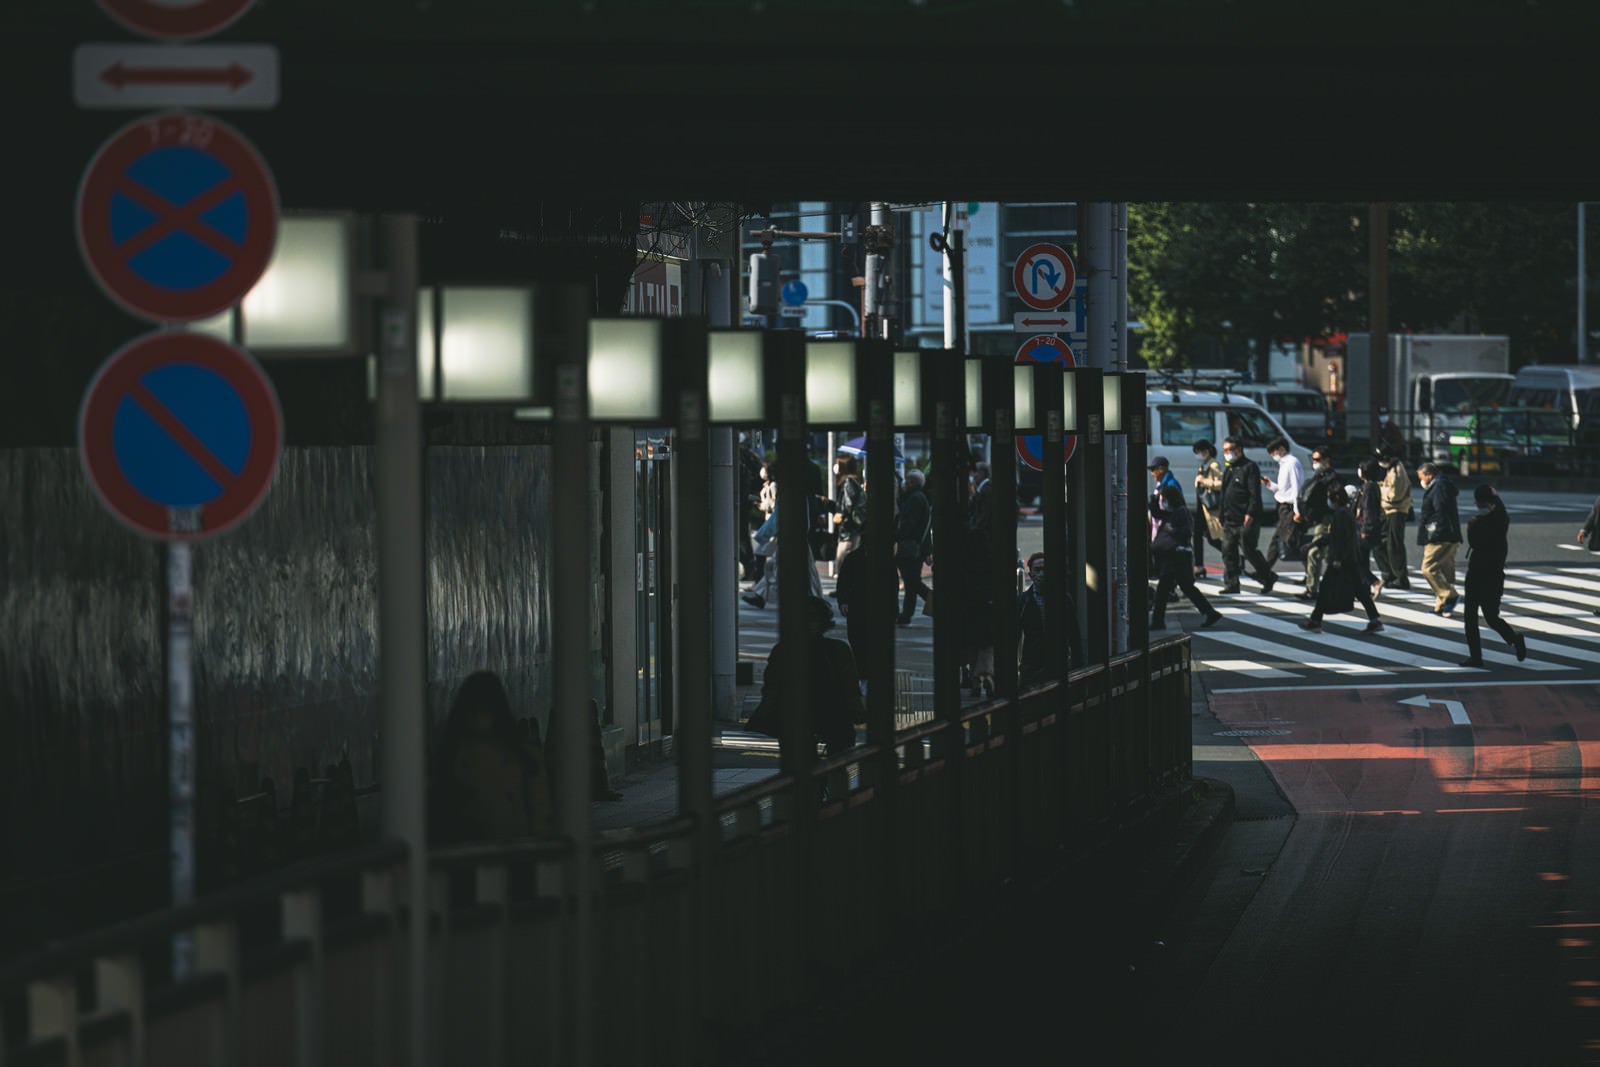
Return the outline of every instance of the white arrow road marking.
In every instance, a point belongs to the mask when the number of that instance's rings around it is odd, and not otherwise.
[[[1449,700],[1431,700],[1423,694],[1398,701],[1404,705],[1426,708],[1432,704],[1439,704],[1444,706],[1448,712],[1452,723],[1459,725],[1471,725],[1463,704],[1459,701]]]

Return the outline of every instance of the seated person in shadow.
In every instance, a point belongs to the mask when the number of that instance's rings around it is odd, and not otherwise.
[[[535,740],[530,744],[514,720],[505,686],[495,673],[481,670],[467,677],[456,694],[435,757],[433,768],[434,838],[442,843],[473,841],[502,841],[547,834],[551,830],[549,790],[544,755]]]

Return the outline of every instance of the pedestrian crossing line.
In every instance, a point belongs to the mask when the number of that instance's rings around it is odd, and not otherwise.
[[[1422,646],[1443,653],[1449,660],[1445,669],[1459,670],[1459,661],[1468,655],[1463,626],[1458,616],[1448,618],[1433,616],[1431,612],[1403,608],[1385,615],[1380,608],[1380,615],[1387,624],[1381,639]],[[1553,662],[1534,656],[1535,651],[1542,653],[1550,647],[1539,641],[1528,641],[1529,659],[1519,663],[1513,651],[1499,651],[1504,646],[1499,636],[1485,626],[1483,630],[1483,658],[1489,662],[1536,671],[1562,671],[1574,669],[1570,664]],[[1339,619],[1338,625],[1356,627],[1365,625],[1364,621]],[[1427,631],[1447,630],[1454,639],[1435,637]],[[1331,619],[1324,619],[1325,628]]]
[[[1333,616],[1324,617],[1322,634],[1298,631],[1292,636],[1304,644],[1296,644],[1296,649],[1310,645],[1317,649],[1327,648],[1360,656],[1371,655],[1382,660],[1381,670],[1392,671],[1403,669],[1441,671],[1459,670],[1459,659],[1466,654],[1463,640],[1460,646],[1419,635],[1412,636],[1401,642],[1415,644],[1456,658],[1447,660],[1411,652],[1397,646],[1396,638],[1404,635],[1387,631],[1381,635],[1345,636],[1336,631],[1348,628],[1356,633],[1367,624],[1364,615],[1356,622],[1347,623]],[[1280,648],[1287,648],[1281,622],[1270,620],[1254,623],[1244,619],[1247,625],[1260,625],[1277,634]],[[1274,614],[1292,617],[1291,613],[1279,611]]]
[[[1514,655],[1506,655],[1487,649],[1491,642],[1498,647],[1501,643],[1498,636],[1486,626],[1482,626],[1486,658],[1511,663],[1524,669],[1545,670],[1573,670],[1570,663],[1551,664],[1550,660],[1576,661],[1587,666],[1593,655],[1584,649],[1528,638],[1527,633],[1546,633],[1552,636],[1591,636],[1586,633],[1536,617],[1508,611],[1504,613],[1506,620],[1525,635],[1530,659],[1517,665]],[[1405,626],[1449,632],[1460,639],[1451,644],[1456,653],[1464,658],[1467,653],[1461,609],[1449,616],[1437,616],[1425,605],[1417,608],[1392,606],[1386,613],[1380,603],[1380,615],[1387,621],[1404,622]]]
[[[1557,601],[1579,605],[1592,612],[1595,608],[1600,607],[1600,598],[1589,594],[1568,591],[1560,588],[1509,578],[1504,582],[1507,589],[1522,592],[1536,593],[1541,599]]]
[[[1297,666],[1343,674],[1391,674],[1392,669],[1330,657],[1303,646],[1287,643],[1278,638],[1259,638],[1230,626],[1226,631],[1209,630],[1192,633],[1190,639],[1201,638],[1226,643],[1230,649],[1259,654],[1275,660],[1290,660]],[[1249,620],[1251,613],[1245,609],[1234,607],[1219,608],[1230,623]],[[1300,658],[1302,653],[1310,653],[1308,658]]]
[[[1573,614],[1569,611],[1553,611],[1549,602],[1536,598],[1517,596],[1507,596],[1502,599],[1502,614],[1515,625],[1520,625],[1520,620],[1527,620],[1531,626],[1536,619],[1540,625],[1535,628],[1554,636],[1574,637],[1592,642],[1600,638],[1600,618]]]
[[[1600,593],[1600,580],[1596,580],[1595,576],[1600,573],[1591,568],[1559,568],[1558,573],[1562,575],[1588,577],[1564,577],[1558,579],[1556,575],[1523,569],[1507,570],[1506,574],[1513,577],[1534,580],[1543,579],[1549,581],[1558,581],[1560,587],[1568,587],[1584,589]],[[1600,597],[1594,606],[1600,607]]]
[[[1250,660],[1241,660],[1205,659],[1203,664],[1210,669],[1257,678],[1304,678],[1304,675],[1278,669]]]

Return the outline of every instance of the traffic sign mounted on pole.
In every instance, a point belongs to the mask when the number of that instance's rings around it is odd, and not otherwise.
[[[1016,295],[1032,309],[1048,311],[1060,307],[1072,294],[1076,277],[1074,263],[1063,249],[1053,244],[1041,243],[1030,246],[1017,258],[1013,270],[1013,282]]]
[[[1067,342],[1053,335],[1043,334],[1029,338],[1019,347],[1013,363],[1060,363],[1065,367],[1070,368],[1078,365]],[[1022,462],[1035,471],[1043,471],[1043,434],[1017,435],[1016,444],[1017,453]],[[1062,463],[1069,461],[1075,449],[1076,436],[1069,434],[1063,437]]]
[[[220,30],[239,18],[255,0],[98,0],[99,6],[115,20],[136,33],[163,40],[187,40],[207,36]]]
[[[256,149],[230,126],[206,115],[167,110],[136,121],[113,135],[92,158],[80,186],[76,209],[78,244],[92,275],[111,298],[135,314],[157,322],[188,322],[210,317],[238,303],[261,276],[271,258],[277,237],[278,203],[274,180]]]
[[[271,45],[172,45],[116,43],[80,44],[73,55],[73,87],[76,106],[93,109],[196,107],[227,109],[272,109],[278,102],[278,51]]]
[[[282,447],[282,418],[275,390],[257,362],[239,348],[204,334],[173,330],[144,335],[120,349],[102,365],[88,387],[80,411],[78,431],[79,453],[91,486],[111,514],[137,533],[168,542],[201,540],[226,531],[248,516],[265,496],[274,477]],[[198,521],[178,525],[173,513],[197,512]]]

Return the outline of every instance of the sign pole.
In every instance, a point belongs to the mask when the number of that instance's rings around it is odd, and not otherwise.
[[[177,537],[166,545],[166,647],[169,767],[170,871],[172,904],[176,907],[191,903],[195,897],[194,838],[193,622],[192,545],[181,537],[199,528],[197,509],[169,508],[170,529]],[[192,932],[180,931],[173,939],[173,977],[185,978],[193,972],[194,948]]]

